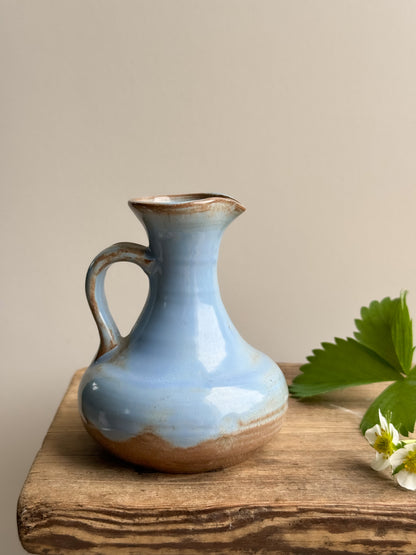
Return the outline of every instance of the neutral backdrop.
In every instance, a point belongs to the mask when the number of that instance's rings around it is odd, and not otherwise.
[[[15,507],[20,488],[73,372],[89,363],[98,346],[98,335],[84,296],[84,276],[90,260],[105,246],[121,240],[146,242],[145,232],[127,206],[128,198],[159,193],[218,192],[236,196],[248,210],[228,228],[221,246],[219,276],[223,300],[236,326],[248,341],[279,361],[302,361],[321,341],[351,335],[361,306],[408,288],[412,315],[416,306],[416,2],[332,0],[188,0],[110,1],[0,0],[0,145],[2,266],[1,271],[1,479],[1,552],[8,555],[23,553],[16,535]],[[108,299],[117,321],[125,334],[137,317],[147,293],[147,278],[134,265],[120,264],[108,271]]]

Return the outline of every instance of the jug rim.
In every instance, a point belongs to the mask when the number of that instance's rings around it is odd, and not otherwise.
[[[241,203],[232,197],[224,194],[216,193],[181,193],[179,194],[162,194],[143,197],[133,198],[128,201],[129,207],[134,208],[143,209],[147,210],[168,212],[180,210],[199,211],[208,209],[214,203],[224,204],[228,205],[238,212],[244,212],[246,209]]]

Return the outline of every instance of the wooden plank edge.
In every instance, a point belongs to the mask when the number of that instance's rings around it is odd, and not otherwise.
[[[47,515],[44,508],[39,508],[37,522],[31,522],[31,533],[26,537],[25,549],[32,553],[53,555],[89,553],[131,555],[139,553],[144,555],[159,552],[164,554],[191,555],[201,553],[303,553],[414,553],[415,527],[415,514],[392,509],[380,508],[355,509],[338,505],[319,509],[315,506],[285,506],[279,507],[254,506],[213,508],[195,511],[189,510],[142,511],[78,509],[72,514],[65,508],[50,508]]]

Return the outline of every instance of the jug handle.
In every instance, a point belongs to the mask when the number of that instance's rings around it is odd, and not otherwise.
[[[151,254],[149,248],[139,244],[128,242],[119,242],[105,249],[98,254],[91,263],[87,272],[85,285],[87,300],[98,329],[100,337],[100,345],[95,359],[97,359],[107,352],[111,350],[119,344],[121,339],[121,334],[109,310],[104,288],[104,281],[107,270],[112,263],[123,261],[132,262],[140,266],[147,275],[150,274],[154,259]]]

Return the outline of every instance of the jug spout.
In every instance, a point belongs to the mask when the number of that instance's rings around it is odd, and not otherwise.
[[[182,217],[188,215],[201,215],[201,213],[208,213],[212,215],[216,214],[221,219],[221,214],[227,223],[245,211],[245,207],[237,200],[227,195],[212,193],[190,193],[186,194],[161,195],[132,199],[129,202],[129,206],[142,222],[151,216],[163,215],[172,217],[177,216]]]

